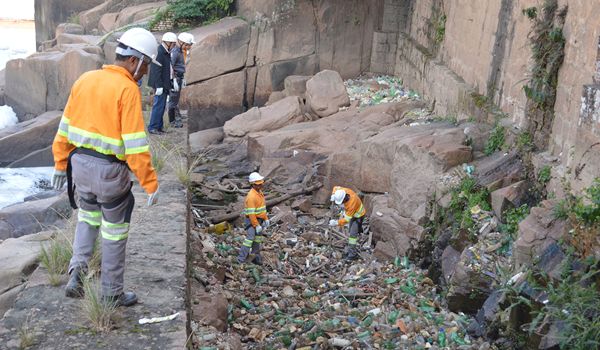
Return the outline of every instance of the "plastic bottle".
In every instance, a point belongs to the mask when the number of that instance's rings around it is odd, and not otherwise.
[[[445,347],[446,345],[446,336],[444,328],[440,328],[439,330],[438,337],[438,343],[440,347]]]

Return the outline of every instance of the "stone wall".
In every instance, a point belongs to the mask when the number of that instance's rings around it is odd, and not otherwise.
[[[537,0],[504,0],[493,2],[460,0],[443,2],[438,0],[384,1],[383,27],[374,35],[371,71],[385,73],[391,72],[403,79],[406,85],[426,96],[438,114],[455,116],[461,119],[485,115],[472,96],[486,96],[511,117],[516,126],[524,128],[527,124],[525,113],[526,98],[522,88],[528,80],[531,53],[528,39],[531,23],[521,10],[541,4]],[[594,176],[600,175],[600,133],[599,129],[600,99],[599,87],[600,67],[599,41],[600,35],[600,3],[560,0],[559,5],[569,5],[563,33],[566,37],[565,58],[559,73],[555,114],[549,148],[570,170],[574,189],[589,185]],[[436,40],[436,32],[443,27],[443,40]],[[391,55],[395,56],[395,64],[392,70],[388,64]],[[399,39],[395,46],[391,41],[395,35]],[[445,15],[445,23],[439,20]],[[403,22],[396,21],[399,17]]]

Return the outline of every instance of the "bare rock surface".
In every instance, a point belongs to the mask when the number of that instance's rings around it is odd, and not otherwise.
[[[313,113],[321,117],[326,117],[338,112],[340,107],[348,106],[350,101],[341,77],[337,71],[325,70],[318,73],[306,82],[306,94],[307,104]]]
[[[246,112],[239,115],[226,122],[223,128],[226,135],[232,137],[242,137],[250,133],[257,132],[266,132],[279,129],[287,125],[304,121],[301,104],[298,97],[294,96],[290,96],[276,102],[266,107],[255,107]]]
[[[33,152],[46,148],[51,145],[55,135],[62,115],[62,111],[51,111],[42,114],[34,119],[17,124],[11,128],[12,133],[0,134],[0,166],[5,166],[26,156]]]
[[[225,73],[237,70],[245,66],[250,36],[250,31],[248,23],[239,18],[226,18],[207,26],[203,26],[190,31],[194,36],[196,42],[193,46],[190,54],[191,58],[187,67],[186,80],[189,84],[210,79]]]
[[[24,281],[24,277],[30,274],[37,264],[39,255],[43,247],[47,245],[48,241],[51,237],[51,232],[47,231],[16,238],[10,238],[5,240],[0,243],[0,264],[2,268],[0,271],[0,318],[11,307],[16,297],[17,292],[19,292]]]
[[[376,241],[382,241],[389,245],[389,249],[392,256],[404,256],[412,249],[416,248],[419,242],[424,238],[425,234],[424,228],[416,224],[410,219],[398,215],[397,211],[389,207],[389,197],[384,195],[373,197],[370,221],[370,228],[373,233],[373,239]]]
[[[556,219],[554,212],[555,200],[545,200],[537,207],[532,207],[530,213],[525,219],[519,223],[518,237],[513,245],[515,260],[515,265],[520,266],[525,265],[530,263],[547,248],[551,245],[557,242],[567,234],[568,228],[566,221]]]
[[[218,128],[207,129],[195,132],[189,135],[189,139],[190,151],[193,153],[197,153],[201,151],[209,145],[218,143],[222,141],[225,135],[222,127],[216,127]]]
[[[162,7],[166,6],[166,1],[160,1],[156,2],[149,2],[131,6],[127,7],[120,11],[114,24],[114,28],[113,29],[122,27],[126,25],[138,22],[151,16],[158,10]],[[100,20],[102,22],[102,16]]]
[[[100,54],[92,53],[80,48],[74,48],[65,52],[58,51],[35,53],[27,58],[8,61],[6,68],[6,102],[12,106],[21,121],[29,119],[49,110],[59,110],[65,107],[73,83],[85,72],[100,68],[105,59]]]
[[[61,194],[63,195],[37,200],[15,204],[1,209],[0,212],[0,239],[14,238],[48,229],[57,225],[61,225],[63,220],[72,214],[66,193]]]
[[[244,110],[244,106],[246,74],[244,70],[219,76],[202,82],[187,86],[182,92],[182,98],[180,106],[188,109],[189,121],[189,132],[193,133],[197,131],[223,126],[225,122]]]

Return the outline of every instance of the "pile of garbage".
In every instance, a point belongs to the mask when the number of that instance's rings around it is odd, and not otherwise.
[[[369,77],[364,76],[353,79],[349,79],[344,82],[345,87],[351,101],[358,101],[359,106],[370,106],[384,103],[397,102],[408,99],[420,99],[419,95],[414,91],[404,89],[401,78],[385,75]]]
[[[238,264],[236,258],[245,234],[245,230],[224,224],[212,226],[194,232],[202,243],[206,266],[221,266],[227,269],[222,287],[228,301],[227,320],[229,332],[239,333],[243,348],[253,349],[276,348],[300,349],[339,348],[413,349],[442,348],[478,348],[482,340],[470,338],[465,331],[471,320],[468,316],[447,311],[442,297],[438,295],[434,283],[406,257],[397,257],[390,263],[379,262],[371,254],[371,240],[368,234],[368,223],[359,243],[362,247],[360,259],[350,262],[344,261],[341,256],[347,240],[346,233],[335,228],[327,227],[327,210],[322,208],[323,217],[313,217],[293,225],[282,220],[268,229],[262,253],[264,262],[262,267],[251,263]],[[192,322],[192,328],[203,349],[226,349],[226,334]],[[205,285],[210,286],[207,269],[195,265],[191,275]]]

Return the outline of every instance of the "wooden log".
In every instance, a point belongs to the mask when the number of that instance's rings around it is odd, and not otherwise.
[[[323,184],[317,183],[315,185],[292,192],[277,198],[266,201],[267,209],[282,202],[294,197],[304,194],[312,192],[320,188]],[[241,214],[241,208],[239,210],[233,213],[218,216],[209,218],[209,221],[215,224],[224,221],[229,221],[237,219]]]

